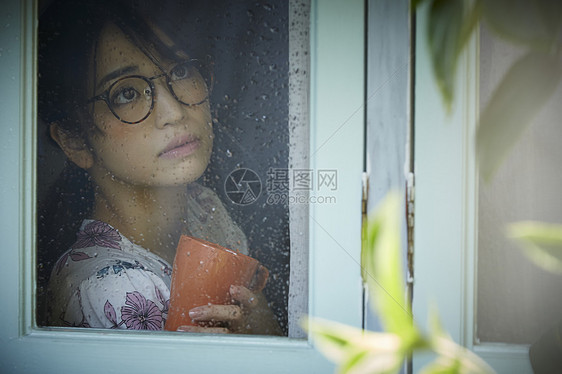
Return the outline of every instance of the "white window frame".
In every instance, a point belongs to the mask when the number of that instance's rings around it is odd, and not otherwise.
[[[479,109],[479,36],[476,32],[459,61],[454,106],[448,115],[438,90],[431,65],[426,34],[428,12],[426,5],[417,13],[415,113],[415,166],[416,184],[415,245],[415,276],[413,309],[416,322],[427,328],[429,309],[435,305],[446,329],[455,341],[472,350],[487,361],[499,373],[532,373],[528,355],[528,346],[496,343],[477,343],[475,336],[475,323],[476,311],[475,292],[476,288],[478,172],[475,162],[474,132]],[[416,355],[414,359],[414,372],[418,372],[430,359],[425,355]]]
[[[0,280],[3,311],[0,321],[0,372],[66,372],[95,373],[119,370],[130,372],[164,372],[170,370],[221,372],[332,372],[334,366],[316,351],[309,339],[292,339],[280,337],[233,336],[200,336],[162,332],[127,332],[70,328],[38,328],[34,326],[35,199],[36,115],[36,23],[37,1],[7,0],[0,5],[1,44],[0,69],[2,77],[0,169],[2,176],[0,184],[1,220]],[[310,169],[338,169],[337,205],[310,204],[309,243],[309,315],[333,320],[359,327],[362,320],[362,291],[360,275],[361,180],[363,153],[364,120],[362,111],[364,86],[364,1],[314,0],[311,8],[310,135]]]

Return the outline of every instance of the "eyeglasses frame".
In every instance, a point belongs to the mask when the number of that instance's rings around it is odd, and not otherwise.
[[[214,77],[211,71],[207,72],[209,73],[210,82],[204,82],[207,87],[207,95],[199,102],[190,104],[182,101],[178,98],[172,87],[172,81],[168,73],[158,63],[157,65],[163,72],[152,77],[148,77],[141,75],[128,75],[120,78],[111,84],[104,92],[89,99],[88,104],[96,101],[103,100],[112,113],[117,119],[126,124],[137,124],[148,118],[154,109],[156,93],[155,85],[153,80],[166,76],[166,81],[167,89],[178,102],[186,106],[196,106],[201,104],[208,100],[213,85]],[[114,86],[123,80],[130,78],[138,78],[143,80],[148,83],[153,93],[151,97],[151,105],[147,114],[141,119],[133,122],[122,119],[113,109],[109,99],[109,94]],[[190,63],[194,61],[204,65],[199,59],[191,59],[174,65],[174,68],[180,64],[188,62]],[[202,72],[198,69],[199,73],[203,76]]]

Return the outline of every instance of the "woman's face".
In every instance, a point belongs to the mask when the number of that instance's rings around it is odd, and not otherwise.
[[[193,181],[200,177],[206,168],[210,158],[213,143],[212,122],[208,100],[198,105],[187,106],[177,101],[167,88],[166,77],[153,79],[155,90],[154,108],[148,118],[138,124],[126,124],[117,119],[103,100],[94,101],[93,110],[94,126],[88,133],[88,141],[93,157],[93,165],[88,171],[99,185],[105,180],[139,186],[173,186],[184,185]],[[164,72],[146,55],[133,44],[115,24],[108,24],[103,28],[98,42],[89,92],[98,95],[108,89],[111,84],[123,76],[132,75],[139,75],[149,78]],[[167,71],[179,61],[167,61],[155,51],[150,50],[160,66]]]

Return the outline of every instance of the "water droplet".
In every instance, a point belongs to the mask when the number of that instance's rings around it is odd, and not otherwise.
[[[232,158],[232,152],[231,151],[227,149],[226,152],[226,156],[230,158],[231,156]]]

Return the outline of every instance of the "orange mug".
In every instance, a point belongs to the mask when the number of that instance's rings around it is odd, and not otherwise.
[[[256,260],[250,257],[213,243],[186,235],[182,235],[178,245],[173,266],[168,317],[165,324],[165,330],[176,331],[179,326],[186,325],[198,325],[189,318],[189,310],[195,307],[212,304],[224,305],[232,303],[229,290],[231,285],[240,285],[248,288],[254,292],[259,292],[265,287],[270,272]]]

